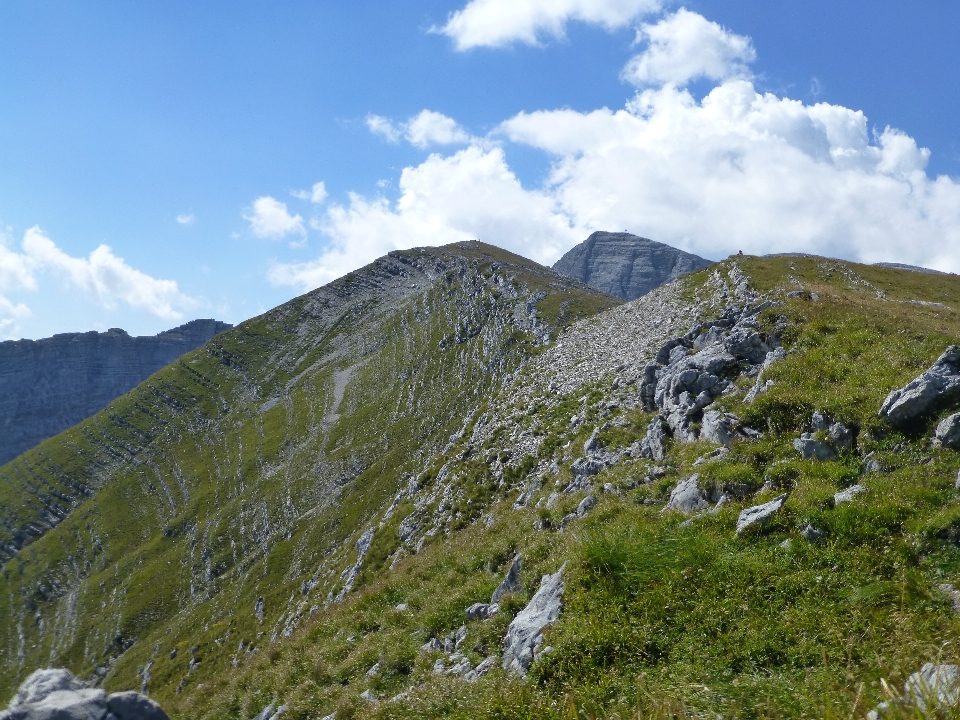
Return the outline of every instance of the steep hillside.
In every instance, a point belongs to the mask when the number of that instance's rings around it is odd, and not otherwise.
[[[198,347],[231,325],[214,320],[196,320],[155,336],[132,337],[119,328],[105,332],[67,333],[39,340],[7,341],[0,343],[0,466],[40,442],[72,426],[98,412],[109,403],[185,353]]]
[[[960,502],[954,483],[960,462],[955,451],[928,442],[939,418],[960,407],[953,399],[904,430],[876,416],[886,394],[929,367],[960,329],[960,285],[954,277],[935,278],[814,258],[737,258],[573,325],[519,372],[395,508],[386,504],[383,516],[420,529],[406,538],[412,554],[343,602],[319,607],[311,622],[264,653],[238,657],[234,674],[186,686],[168,705],[184,715],[202,707],[207,718],[249,718],[266,706],[286,704],[289,717],[463,718],[724,716],[729,717],[851,717],[865,714],[926,662],[955,662],[960,625],[946,585],[960,586],[960,552],[953,541]],[[723,373],[724,391],[683,432],[665,431],[661,459],[648,457],[650,427],[661,414],[643,407],[653,357],[680,364],[718,343],[739,353]],[[527,680],[499,668],[510,623],[539,588],[541,575],[560,571],[566,585],[561,612],[534,656]],[[849,429],[856,439],[825,462],[804,458],[794,445],[811,427],[816,411]],[[500,599],[499,612],[484,621],[476,603],[486,603],[519,551],[522,561],[517,589]],[[780,499],[783,507],[766,522],[736,533],[741,511]],[[721,410],[731,436],[721,446],[707,434],[707,412]],[[769,365],[753,351],[780,344]],[[494,669],[473,680],[485,664],[492,656]],[[656,364],[663,380],[672,365]]]
[[[659,286],[710,265],[711,261],[670,246],[624,232],[616,233],[598,231],[593,233],[583,242],[571,249],[553,265],[553,269],[560,274],[579,280],[590,286],[627,301],[639,298]]]
[[[434,250],[397,253],[227,332],[163,370],[89,420],[45,442],[0,469],[0,546],[7,558],[0,595],[0,693],[8,694],[33,667],[56,663],[114,683],[143,684],[169,694],[183,681],[207,678],[230,668],[230,655],[194,657],[187,650],[207,639],[236,646],[240,633],[229,629],[236,622],[249,624],[241,654],[255,652],[290,634],[327,595],[341,596],[370,577],[339,574],[375,511],[413,480],[471,416],[483,396],[507,380],[521,361],[549,341],[558,327],[619,302],[521,258],[476,242]],[[367,557],[375,573],[398,547],[394,528],[376,535]],[[169,656],[179,646],[178,663]]]
[[[0,596],[5,691],[38,663],[64,664],[91,675],[100,667],[108,690],[145,687],[176,718],[222,718],[313,718],[858,717],[892,697],[925,662],[957,663],[960,632],[960,493],[957,489],[960,395],[949,393],[908,421],[880,414],[960,336],[960,279],[807,257],[733,258],[621,305],[490,247],[470,245],[396,255],[221,336],[87,423],[1,469],[3,493],[25,487],[36,494],[4,521],[7,528],[35,526],[36,539],[10,554]],[[934,378],[960,389],[960,363],[948,352]],[[88,499],[62,500],[79,477]],[[901,717],[929,716],[905,706]]]

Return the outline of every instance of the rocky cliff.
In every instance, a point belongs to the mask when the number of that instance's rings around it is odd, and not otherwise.
[[[598,231],[593,233],[582,243],[573,248],[554,264],[553,269],[560,274],[577,279],[592,287],[625,300],[634,300],[648,293],[658,286],[710,265],[711,261],[661,243],[627,233],[615,233]]]
[[[200,346],[231,325],[211,319],[200,319],[154,336],[133,337],[121,329],[111,329],[106,332],[67,333],[40,340],[7,341],[0,343],[0,466],[40,442],[70,427],[103,409],[106,405],[185,353]]]

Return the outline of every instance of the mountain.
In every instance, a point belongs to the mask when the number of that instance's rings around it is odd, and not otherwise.
[[[7,462],[41,441],[70,427],[103,409],[109,402],[130,390],[158,370],[232,326],[215,320],[195,320],[182,326],[151,336],[132,337],[121,329],[111,329],[106,332],[64,333],[42,340],[0,341],[0,465]]]
[[[488,244],[463,244],[398,252],[224,333],[162,370],[91,418],[0,467],[0,541],[7,559],[0,575],[0,699],[8,698],[37,666],[63,666],[109,691],[147,691],[174,718],[341,718],[861,717],[882,701],[909,706],[924,681],[949,695],[960,639],[960,498],[955,487],[960,457],[960,351],[949,347],[960,332],[960,279],[809,257],[733,257],[625,303]]]
[[[635,300],[659,286],[710,265],[711,261],[661,243],[627,233],[614,233],[598,231],[590,235],[585,241],[574,247],[552,266],[560,274],[577,279],[592,287],[625,300]]]

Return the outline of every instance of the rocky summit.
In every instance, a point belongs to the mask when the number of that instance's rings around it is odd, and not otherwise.
[[[80,717],[266,720],[749,717],[956,717],[960,708],[960,350],[960,278],[807,256],[731,257],[626,302],[491,245],[471,242],[397,252],[229,330],[164,368],[96,414],[0,468],[0,718]]]
[[[0,342],[0,466],[40,442],[70,427],[103,409],[106,405],[185,353],[200,346],[232,325],[214,320],[195,320],[179,327],[151,336],[132,337],[121,329],[111,329],[105,332],[67,333],[44,339]]]
[[[597,231],[591,234],[585,241],[574,247],[552,266],[560,274],[577,279],[592,287],[625,300],[634,300],[648,293],[655,288],[710,265],[711,261],[664,244],[623,232],[617,233]]]

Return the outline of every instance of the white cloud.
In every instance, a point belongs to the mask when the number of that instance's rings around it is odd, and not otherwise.
[[[402,136],[402,129],[395,126],[386,118],[373,114],[368,114],[366,118],[366,123],[368,128],[372,133],[381,137],[387,141],[393,143],[398,143]]]
[[[758,254],[801,251],[871,262],[898,261],[960,272],[960,184],[947,177],[931,178],[924,172],[929,154],[904,133],[888,128],[871,144],[866,118],[861,112],[823,103],[812,105],[757,92],[749,81],[730,80],[718,86],[699,103],[690,94],[670,86],[640,93],[624,110],[579,113],[568,110],[517,115],[503,124],[502,130],[511,140],[543,149],[555,156],[549,188],[573,226],[598,229],[623,228],[715,258],[741,250]]]
[[[313,184],[310,190],[302,190],[292,191],[291,195],[302,200],[309,201],[314,204],[319,204],[324,202],[328,194],[323,181]]]
[[[540,260],[548,260],[581,239],[581,233],[570,227],[549,194],[524,189],[507,165],[502,149],[471,146],[447,157],[432,154],[421,166],[404,168],[400,181],[401,198],[393,205],[384,198],[367,198],[352,193],[348,206],[331,206],[321,227],[330,240],[329,247],[312,262],[292,264],[275,263],[267,275],[274,285],[289,285],[306,290],[322,285],[392,250],[425,245],[435,245],[477,238]]]
[[[249,222],[254,235],[261,238],[280,239],[292,234],[305,235],[303,219],[299,214],[291,216],[288,211],[286,204],[268,196],[263,196],[255,200],[250,208],[242,216]]]
[[[637,34],[637,42],[647,42],[646,50],[629,61],[623,72],[623,78],[638,86],[669,84],[682,86],[692,80],[702,78],[719,81],[737,77],[749,77],[747,66],[757,58],[750,38],[732,33],[696,13],[682,9],[654,24],[642,24]]]
[[[183,311],[195,307],[196,301],[180,292],[176,281],[154,278],[129,266],[106,245],[100,245],[86,259],[73,257],[65,253],[38,228],[34,226],[25,233],[22,245],[25,255],[36,269],[57,272],[65,276],[71,285],[85,293],[103,307],[110,308],[121,302],[135,309],[143,310],[163,319],[180,319]]]
[[[470,135],[451,118],[443,114],[425,109],[407,123],[405,127],[405,136],[410,143],[417,147],[424,148],[436,144],[440,145],[463,144],[470,142]]]
[[[623,27],[642,15],[659,9],[661,0],[471,0],[464,8],[451,14],[443,27],[431,29],[453,38],[457,49],[461,51],[476,47],[499,47],[516,42],[539,46],[543,37],[564,37],[566,22],[577,21],[599,25],[609,30]]]
[[[403,139],[416,147],[424,149],[432,145],[445,145],[464,144],[481,141],[474,138],[453,119],[441,113],[425,109],[406,122],[398,125],[383,117],[369,114],[365,120],[371,132],[392,143],[396,143]]]
[[[196,215],[192,213],[188,214],[182,214],[178,215],[176,219],[179,224],[184,225],[192,225],[196,220]]]
[[[99,246],[86,258],[75,258],[65,253],[37,227],[32,227],[24,235],[20,253],[10,249],[4,239],[0,236],[0,338],[15,337],[19,332],[18,322],[30,316],[32,311],[24,304],[10,300],[6,295],[12,290],[38,290],[38,276],[47,271],[66,277],[69,286],[79,290],[103,307],[111,308],[120,303],[163,319],[180,319],[183,312],[196,306],[198,302],[179,291],[176,281],[156,279],[129,266],[106,245]]]
[[[592,231],[625,229],[715,259],[743,250],[748,253],[806,252],[866,262],[897,261],[960,273],[960,182],[945,176],[932,177],[925,172],[930,153],[904,132],[890,128],[872,134],[864,113],[825,103],[810,104],[758,91],[742,74],[753,53],[749,38],[740,38],[684,10],[652,28],[683,26],[694,33],[646,30],[651,43],[644,77],[659,85],[642,90],[620,110],[522,112],[502,123],[489,139],[470,138],[468,147],[446,156],[437,153],[402,171],[397,202],[352,194],[347,205],[330,204],[315,226],[330,239],[325,251],[310,263],[274,264],[267,275],[272,283],[307,289],[326,283],[394,249],[479,238],[549,265]],[[509,167],[504,151],[493,139],[535,147],[551,155],[551,172],[542,188],[524,188]],[[697,75],[716,81],[713,90],[698,102],[681,84]],[[387,122],[398,140],[409,135],[410,122],[397,127]],[[699,32],[700,44],[690,41]]]

